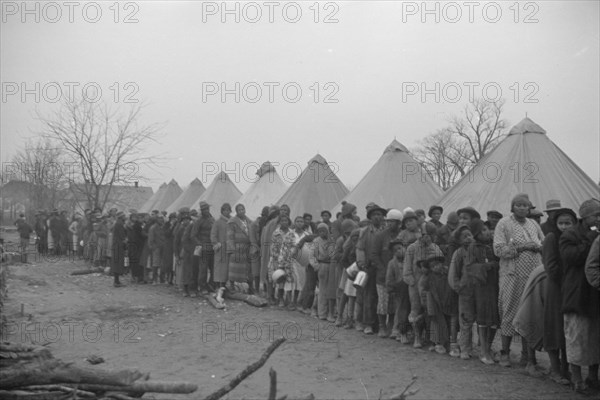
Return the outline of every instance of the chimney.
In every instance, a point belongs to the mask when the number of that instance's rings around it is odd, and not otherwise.
[[[135,188],[139,188],[138,187],[139,182],[137,181],[134,182]]]

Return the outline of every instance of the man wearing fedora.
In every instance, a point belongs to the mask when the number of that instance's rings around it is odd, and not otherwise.
[[[367,204],[367,217],[369,221],[368,225],[361,229],[356,249],[357,264],[360,270],[367,272],[368,276],[366,286],[358,289],[356,304],[356,330],[363,329],[365,334],[373,334],[375,325],[379,322],[376,320],[377,306],[376,269],[376,261],[374,258],[375,240],[376,234],[384,230],[384,217],[388,211],[373,203]],[[379,327],[383,329],[386,327]]]
[[[541,224],[542,232],[546,235],[552,231],[552,227],[553,223],[552,222],[555,216],[556,211],[561,210],[562,208],[560,200],[553,199],[546,202],[546,208],[544,211],[548,216],[547,220]]]
[[[203,201],[200,204],[200,216],[193,222],[191,230],[191,237],[197,250],[199,247],[199,255],[193,255],[193,281],[190,288],[194,291],[198,288],[204,294],[214,290],[214,261],[215,255],[211,239],[211,233],[215,220],[210,212],[210,205]]]

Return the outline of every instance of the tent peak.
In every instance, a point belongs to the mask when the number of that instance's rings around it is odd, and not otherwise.
[[[178,185],[178,184],[173,178],[169,183],[169,185]]]
[[[385,151],[384,149],[384,154],[388,152],[392,152],[396,151],[409,153],[408,149],[403,145],[395,139],[386,147]]]
[[[259,178],[266,174],[270,172],[276,172],[275,167],[269,162],[271,161],[265,161],[261,166],[256,172],[256,176],[257,174]]]
[[[509,131],[508,135],[519,134],[531,133],[535,133],[546,134],[546,131],[540,126],[534,122],[534,121],[527,117],[526,117],[518,123]]]
[[[190,185],[194,185],[194,186],[198,185],[203,187],[204,186],[197,176],[193,181],[190,182]]]
[[[324,157],[317,153],[308,163],[309,165],[313,163],[316,163],[324,165],[328,165],[328,164]]]

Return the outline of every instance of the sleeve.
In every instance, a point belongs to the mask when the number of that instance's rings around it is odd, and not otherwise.
[[[586,261],[585,267],[585,271],[586,277],[590,285],[596,289],[600,291],[600,236],[595,239],[593,243]]]
[[[587,257],[589,248],[587,243],[578,239],[577,231],[573,228],[572,228],[565,231],[561,236],[559,243],[560,254],[563,262],[563,270],[570,267],[571,268],[584,265]]]
[[[415,279],[413,269],[414,252],[415,246],[409,245],[407,249],[404,262],[403,275],[403,280],[410,286],[414,286],[416,282],[415,283]]]
[[[155,230],[156,224],[150,228],[150,229],[148,233],[148,245],[150,248],[154,248],[155,246]]]
[[[454,253],[451,259],[448,275],[448,282],[450,287],[457,293],[460,289],[460,278],[459,273],[460,265],[457,265],[460,263],[459,256],[462,252],[458,250],[454,252]]]
[[[494,232],[494,239],[493,243],[494,248],[494,252],[498,257],[506,259],[513,259],[518,257],[518,253],[515,246],[511,242],[509,230],[509,219],[502,218],[498,223]]]
[[[309,254],[309,263],[314,267],[318,265],[318,259],[317,255],[318,253],[319,241],[315,240],[312,244]]]
[[[560,255],[557,250],[557,242],[556,237],[554,233],[549,233],[545,238],[543,244],[542,250],[542,254],[543,264],[547,274],[548,278],[555,282],[561,282],[562,278],[562,272],[560,262]]]
[[[364,250],[365,244],[366,228],[363,228],[360,232],[358,241],[356,247],[356,259],[357,265],[360,269],[364,269],[366,265],[366,255]]]
[[[217,245],[215,244],[219,243],[218,232],[218,225],[219,225],[218,221],[215,221],[212,226],[210,236],[210,238],[212,245]],[[196,242],[196,235],[192,235],[193,237],[194,242]]]
[[[190,238],[194,245],[194,246],[198,246],[202,244],[199,241],[199,235],[200,225],[199,221],[194,221],[189,223],[193,226],[191,226]],[[211,242],[212,240],[212,229],[211,231]],[[214,227],[215,223],[214,225],[213,223],[213,229]]]

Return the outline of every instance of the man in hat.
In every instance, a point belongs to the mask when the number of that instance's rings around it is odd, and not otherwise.
[[[457,212],[459,219],[459,225],[466,225],[471,228],[474,222],[481,219],[480,213],[470,206],[460,208]]]
[[[366,286],[357,290],[356,310],[357,317],[356,326],[357,330],[363,330],[365,334],[373,334],[378,321],[375,318],[377,311],[377,298],[376,275],[377,268],[374,249],[376,234],[384,230],[384,217],[386,214],[386,210],[372,202],[367,209],[367,217],[369,224],[361,229],[356,249],[357,265],[359,269],[367,272],[368,276]],[[380,329],[386,329],[383,325]]]
[[[562,209],[561,202],[560,200],[553,199],[546,202],[546,208],[544,211],[548,216],[547,220],[542,224],[541,223],[542,232],[546,235],[552,231],[553,221],[555,216],[555,212]]]
[[[198,255],[194,255],[192,269],[192,281],[190,284],[190,288],[194,293],[198,287],[204,295],[213,289],[214,275],[214,264],[215,254],[211,240],[211,233],[215,220],[210,212],[210,205],[203,201],[200,204],[200,217],[192,224],[191,231],[191,237],[195,245],[195,249],[194,253],[198,253]]]
[[[503,218],[503,214],[495,210],[491,210],[487,212],[487,217],[486,226],[492,231],[492,235],[495,228],[496,226],[499,221],[499,220]]]
[[[429,222],[433,223],[436,227],[438,229],[440,229],[443,225],[443,224],[440,220],[443,213],[443,207],[442,207],[438,205],[434,205],[429,208],[428,215],[430,218]]]
[[[211,241],[215,255],[214,260],[214,282],[221,287],[225,287],[229,277],[229,268],[227,248],[227,226],[231,216],[232,209],[230,203],[224,203],[221,207],[221,215],[215,222],[211,230]]]
[[[374,259],[377,296],[378,296],[377,315],[379,326],[379,330],[378,337],[385,338],[389,336],[391,329],[394,324],[394,308],[389,300],[389,296],[386,287],[386,276],[388,264],[393,257],[392,249],[390,247],[390,243],[393,239],[397,238],[401,230],[403,215],[401,211],[394,209],[390,209],[385,216],[386,227],[375,235],[374,252]]]

